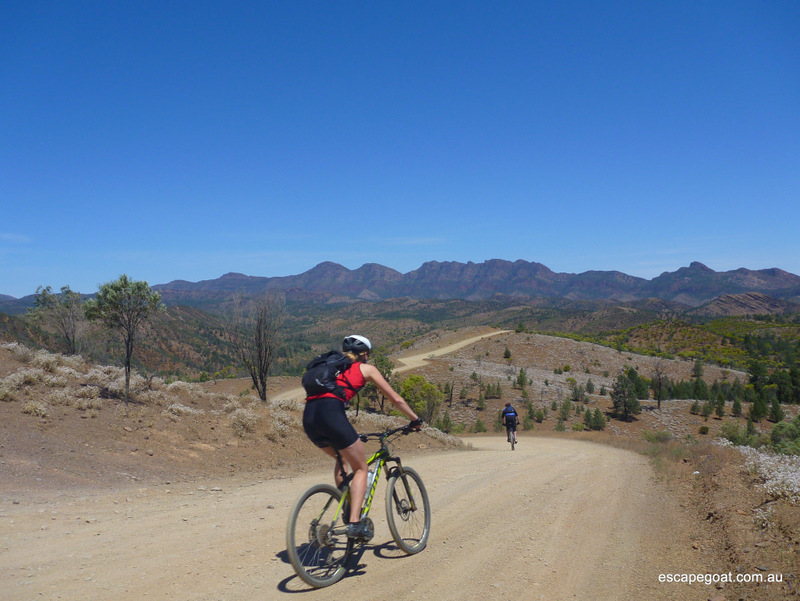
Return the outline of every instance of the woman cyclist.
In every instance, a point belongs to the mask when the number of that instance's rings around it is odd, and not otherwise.
[[[337,383],[344,388],[346,399],[342,400],[332,393],[325,393],[307,398],[303,416],[303,427],[309,439],[327,454],[336,459],[334,475],[337,486],[342,483],[345,466],[353,473],[350,489],[351,499],[363,499],[366,493],[367,473],[366,450],[356,431],[347,418],[345,410],[348,403],[366,383],[371,382],[405,415],[412,421],[411,426],[420,429],[422,421],[400,395],[394,391],[376,367],[367,363],[372,344],[367,338],[359,335],[345,337],[342,344],[342,352],[351,359],[352,364],[337,376]],[[358,538],[364,535],[366,525],[360,522],[361,503],[351,503],[347,537]]]

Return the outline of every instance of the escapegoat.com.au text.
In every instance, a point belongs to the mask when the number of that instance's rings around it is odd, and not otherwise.
[[[657,580],[661,583],[678,583],[687,584],[702,583],[708,585],[723,583],[779,583],[783,581],[783,575],[779,573],[736,573],[729,572],[727,573],[708,573],[686,574],[660,574]]]

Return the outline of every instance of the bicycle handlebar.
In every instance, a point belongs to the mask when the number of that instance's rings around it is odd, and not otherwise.
[[[383,432],[365,433],[359,434],[359,438],[364,442],[366,442],[370,439],[374,439],[383,440],[397,433],[402,432],[405,436],[413,431],[415,431],[408,425],[396,428],[388,429]]]

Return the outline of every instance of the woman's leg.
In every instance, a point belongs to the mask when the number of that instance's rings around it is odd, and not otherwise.
[[[323,447],[321,450],[335,459],[334,472],[334,480],[337,487],[341,484],[347,472],[344,465],[341,462],[341,457],[333,447]]]
[[[338,457],[336,450],[331,447],[321,448],[325,453],[337,460],[334,469],[334,478],[337,486],[343,481],[343,468],[338,461],[342,460],[354,475],[350,485],[351,499],[363,499],[366,492],[367,472],[366,457],[363,442],[359,439],[349,447],[339,452]],[[362,502],[351,503],[350,523],[359,522]]]
[[[350,521],[353,523],[359,522],[360,518],[362,503],[366,492],[367,472],[366,455],[363,442],[358,438],[355,443],[339,452],[343,460],[348,464],[354,475],[350,485],[351,500],[352,498]]]

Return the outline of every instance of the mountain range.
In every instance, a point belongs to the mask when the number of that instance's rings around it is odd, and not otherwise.
[[[569,300],[606,300],[625,302],[654,298],[695,309],[722,296],[755,293],[793,303],[800,302],[800,276],[776,268],[759,270],[739,269],[719,273],[696,261],[673,272],[665,272],[650,280],[628,275],[618,271],[588,271],[578,274],[554,272],[541,263],[522,260],[512,261],[494,259],[479,263],[442,262],[430,261],[405,274],[385,266],[369,263],[353,270],[332,262],[324,262],[299,275],[276,277],[260,277],[230,272],[216,279],[193,282],[179,280],[152,286],[168,305],[186,305],[213,310],[235,294],[255,295],[270,291],[283,291],[289,300],[329,303],[360,301],[378,301],[393,298],[487,300],[499,295],[524,298],[561,298]],[[33,303],[33,295],[20,299],[0,296],[0,312],[17,313]]]
[[[378,301],[393,298],[486,300],[498,295],[532,298],[564,298],[570,300],[611,300],[624,302],[654,298],[697,307],[723,295],[759,293],[775,298],[796,302],[800,300],[800,277],[779,269],[751,270],[743,268],[725,272],[717,272],[698,262],[649,280],[614,271],[589,271],[578,274],[557,273],[540,263],[518,260],[513,262],[495,259],[479,263],[441,262],[433,261],[424,263],[420,268],[405,274],[379,264],[369,263],[353,271],[333,262],[324,262],[299,275],[280,277],[256,277],[230,272],[216,279],[197,282],[177,281],[152,287],[161,292],[166,302],[194,304],[208,297],[237,293],[255,294],[271,290],[332,302],[351,299]]]

